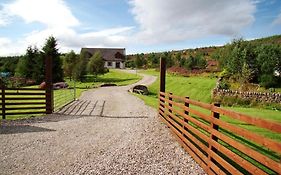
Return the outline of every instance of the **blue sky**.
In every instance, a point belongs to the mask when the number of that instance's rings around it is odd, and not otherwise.
[[[72,50],[79,52],[82,47],[125,47],[128,53],[155,52],[169,50],[174,50],[224,44],[230,42],[233,38],[242,37],[246,39],[253,39],[277,34],[281,34],[281,0],[216,0],[216,1],[204,0],[96,0],[0,0],[0,55],[2,56],[23,54],[29,45],[35,45],[40,48],[43,44],[48,36],[52,35],[57,38],[60,51],[65,52]]]

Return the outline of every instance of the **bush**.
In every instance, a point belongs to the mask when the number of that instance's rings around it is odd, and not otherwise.
[[[230,88],[230,84],[224,80],[223,80],[219,83],[218,88],[221,89],[229,89]]]

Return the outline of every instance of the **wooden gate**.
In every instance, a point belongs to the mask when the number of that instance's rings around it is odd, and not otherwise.
[[[52,56],[47,56],[45,60],[45,74],[46,85],[45,89],[35,88],[9,88],[5,87],[4,82],[1,83],[0,110],[0,114],[2,115],[2,119],[6,119],[6,116],[34,114],[52,114],[54,107],[53,101],[54,101],[53,91],[52,78]]]
[[[1,110],[1,114],[3,119],[6,119],[6,116],[22,115],[33,114],[45,114],[46,112],[47,107],[46,98],[46,91],[45,89],[33,88],[8,88],[2,87],[1,90],[1,96],[0,100]]]

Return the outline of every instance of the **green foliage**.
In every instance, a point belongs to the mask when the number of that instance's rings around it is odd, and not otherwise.
[[[281,81],[280,76],[279,77],[275,75],[275,71],[279,71],[281,73],[280,69],[281,65],[281,46],[271,45],[263,45],[259,47],[258,46],[257,50],[259,53],[257,57],[257,60],[259,67],[258,66],[260,76],[259,78],[259,82],[260,82],[262,86],[267,87],[265,88],[273,87],[277,86]]]
[[[107,71],[106,70],[104,66],[104,62],[101,56],[100,52],[96,52],[90,59],[88,63],[87,68],[88,73],[93,74],[96,78],[98,74],[103,74]]]
[[[170,52],[165,52],[161,55],[163,59],[166,59],[166,67],[168,68],[173,66],[174,64],[175,66],[175,62],[173,58],[172,57],[172,53]]]
[[[31,79],[35,81],[37,83],[41,83],[44,79],[45,74],[44,65],[44,60],[42,54],[38,49],[37,47],[33,47],[33,49],[30,45],[27,49],[25,56],[24,56],[21,58],[20,58],[15,71],[15,75],[26,79]]]
[[[160,66],[159,65],[159,60],[160,60],[158,56],[154,53],[150,53],[152,54],[149,54],[147,59],[148,67],[153,68]]]
[[[22,58],[22,56],[10,56],[8,57],[0,57],[0,72],[10,72],[12,76],[13,75],[14,75],[17,64],[20,58]]]
[[[46,41],[42,49],[44,53],[44,56],[48,58],[50,55],[52,58],[52,62],[53,78],[53,82],[58,82],[63,81],[63,72],[61,58],[60,60],[60,55],[57,48],[57,40],[52,36],[50,36]]]
[[[233,40],[232,43],[227,45],[218,51],[213,55],[213,58],[216,58],[220,63],[221,68],[224,68],[227,75],[232,79],[241,83],[258,83],[266,88],[280,86],[281,78],[275,75],[275,72],[281,72],[281,46],[269,44],[265,45],[255,45],[249,42],[247,42],[241,39]]]
[[[86,57],[86,52],[83,51],[80,55],[80,57],[77,62],[77,63],[74,68],[73,73],[73,78],[77,81],[83,81],[85,75],[87,74],[86,69],[88,61],[88,59]]]
[[[218,88],[221,89],[229,89],[230,87],[230,85],[227,81],[223,80],[219,83]]]
[[[245,84],[250,82],[251,81],[253,77],[254,71],[251,69],[250,68],[248,64],[244,62],[242,68],[240,80],[241,80],[241,83],[245,83]]]
[[[135,61],[134,66],[135,64],[136,68],[140,68],[144,66],[146,64],[146,60],[144,58],[144,54],[143,53],[141,54],[137,54],[134,63]]]
[[[202,54],[197,54],[194,56],[190,54],[188,58],[185,60],[179,60],[183,63],[180,63],[180,65],[184,65],[185,68],[189,70],[196,69],[202,69],[206,68],[207,64],[207,62],[205,58],[204,58]]]
[[[72,51],[66,54],[64,58],[63,56],[63,64],[64,76],[66,76],[70,78],[71,80],[74,74],[74,69],[77,64],[78,60],[79,61],[77,56],[73,50]]]
[[[125,62],[125,66],[128,68],[135,68],[136,67],[135,62],[134,60],[128,60]]]

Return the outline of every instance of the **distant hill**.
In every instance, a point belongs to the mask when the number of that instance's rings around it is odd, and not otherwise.
[[[207,70],[213,71],[218,70],[217,67],[218,64],[216,60],[212,59],[212,53],[213,53],[218,49],[225,47],[226,46],[207,46],[209,47],[204,47],[192,49],[173,50],[171,51],[162,52],[142,53],[127,55],[128,63],[127,67],[131,67],[133,60],[134,60],[138,57],[139,57],[144,60],[143,63],[144,63],[142,67],[144,68],[153,67],[158,67],[158,65],[156,64],[152,66],[148,63],[152,57],[157,57],[155,58],[159,60],[162,54],[167,53],[169,54],[171,58],[175,60],[177,56],[175,56],[179,54],[183,57],[187,57],[189,55],[195,56],[195,55],[199,54],[203,55],[207,62]],[[270,44],[274,44],[281,45],[281,35],[275,35],[267,37],[261,38],[245,41],[255,45]]]

